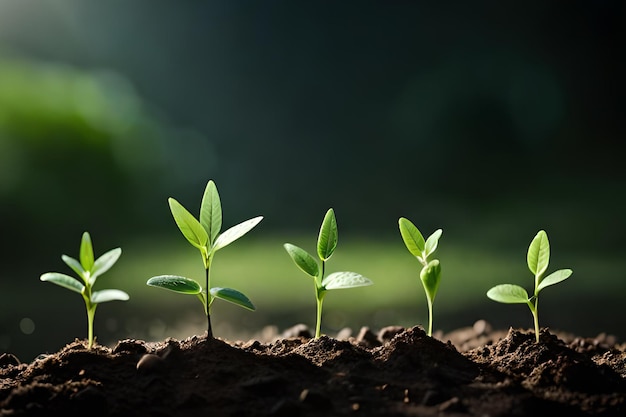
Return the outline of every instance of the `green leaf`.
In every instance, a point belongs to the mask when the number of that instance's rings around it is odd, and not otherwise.
[[[210,289],[210,293],[213,297],[228,301],[235,304],[252,311],[256,309],[252,302],[242,293],[238,291],[231,288],[225,288],[215,287]]]
[[[425,246],[425,241],[422,234],[414,224],[409,220],[403,217],[399,218],[399,227],[401,235],[406,247],[412,255],[418,257],[422,257]]]
[[[319,266],[315,258],[303,249],[297,246],[293,245],[289,243],[285,243],[283,246],[294,262],[302,271],[314,278],[318,277],[319,271]]]
[[[206,246],[208,238],[207,232],[197,219],[174,198],[169,198],[168,201],[170,208],[172,214],[178,227],[187,240],[194,246],[199,249],[201,249]]]
[[[527,261],[530,271],[536,276],[542,275],[548,267],[550,254],[550,247],[546,231],[540,230],[530,244],[527,256]]]
[[[62,260],[75,272],[86,282],[86,272],[83,268],[79,261],[71,257],[66,255],[62,255]]]
[[[423,284],[425,290],[430,301],[433,302],[435,298],[440,283],[441,275],[441,268],[439,260],[435,259],[430,261],[427,266],[423,267],[420,273],[420,278]]]
[[[336,272],[329,275],[323,279],[322,283],[322,287],[327,290],[338,289],[342,289],[372,285],[373,283],[371,280],[355,272],[346,271],[344,272]]]
[[[216,251],[228,245],[241,237],[247,233],[257,225],[263,218],[263,216],[259,216],[243,222],[228,229],[217,237],[212,248],[213,251]]]
[[[194,280],[185,277],[172,275],[163,275],[150,278],[147,282],[147,285],[167,289],[176,292],[186,294],[197,294],[201,292],[201,286]]]
[[[429,236],[425,243],[425,249],[424,247],[425,255],[425,259],[429,256],[433,253],[434,253],[437,248],[438,244],[438,242],[442,234],[442,229],[439,229]]]
[[[99,257],[94,263],[89,281],[92,286],[98,277],[106,272],[116,263],[120,256],[122,252],[121,248],[116,248],[107,252]]]
[[[44,281],[48,281],[65,288],[78,293],[82,294],[85,287],[81,282],[74,278],[70,276],[61,273],[51,272],[41,275],[40,280],[46,282]]]
[[[523,288],[517,285],[509,284],[501,284],[495,286],[488,291],[487,296],[491,299],[498,302],[505,303],[526,303],[529,301],[529,297],[527,291]]]
[[[118,300],[119,301],[124,301],[129,300],[129,295],[125,292],[120,290],[114,289],[107,289],[93,292],[91,296],[91,302],[95,304],[99,304],[105,302]]]
[[[212,179],[207,184],[201,203],[200,222],[206,231],[208,235],[209,242],[208,246],[212,246],[220,232],[222,225],[222,213],[221,202],[217,188]]]
[[[568,278],[574,272],[570,269],[562,269],[554,272],[549,275],[542,280],[539,284],[536,291],[538,293],[544,288],[548,286],[553,285],[562,281]]]
[[[318,237],[317,248],[317,253],[321,260],[326,261],[331,257],[336,248],[338,241],[338,230],[334,211],[331,207],[327,212],[323,220]]]
[[[90,273],[94,264],[94,255],[92,243],[90,236],[88,232],[84,232],[82,236],[80,248],[80,262],[84,270]]]

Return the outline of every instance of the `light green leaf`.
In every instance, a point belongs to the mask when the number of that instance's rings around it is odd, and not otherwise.
[[[118,300],[119,301],[124,301],[129,300],[129,295],[125,292],[120,290],[114,289],[107,289],[103,290],[92,292],[91,298],[91,302],[95,304],[99,304],[105,302]]]
[[[208,239],[208,235],[206,230],[195,217],[176,200],[173,198],[169,198],[168,201],[170,208],[172,214],[178,227],[187,240],[194,246],[199,249],[201,249],[206,246]]]
[[[94,262],[94,255],[92,243],[90,236],[88,232],[84,232],[82,236],[80,248],[80,262],[84,270],[88,272],[91,272]]]
[[[83,268],[79,261],[71,257],[66,255],[62,255],[62,260],[75,272],[86,282],[86,272]]]
[[[373,283],[371,280],[355,272],[345,271],[343,272],[336,272],[329,275],[323,279],[322,283],[322,287],[327,290],[338,289],[342,289],[372,285]]]
[[[421,258],[425,247],[425,241],[422,234],[414,224],[406,218],[402,217],[399,220],[399,226],[400,232],[406,247],[412,255]]]
[[[550,247],[546,231],[540,230],[536,235],[530,244],[527,256],[527,261],[530,271],[536,276],[541,276],[548,267],[550,254]]]
[[[201,286],[194,280],[185,277],[172,275],[163,275],[150,278],[147,282],[147,285],[167,289],[176,292],[186,294],[197,294],[201,292]]]
[[[106,272],[116,263],[120,256],[122,252],[121,248],[116,248],[107,252],[99,257],[94,263],[89,281],[92,286],[98,277]]]
[[[420,273],[420,278],[423,284],[423,286],[430,301],[433,302],[435,298],[440,283],[441,275],[441,268],[439,260],[435,259],[430,261],[427,266],[423,267]]]
[[[200,222],[206,231],[208,235],[209,242],[208,246],[212,246],[220,232],[222,225],[222,213],[221,202],[217,188],[213,180],[210,180],[207,184],[201,203]]]
[[[263,218],[263,216],[259,216],[243,222],[228,229],[218,236],[213,245],[212,250],[216,251],[228,245],[241,237],[247,233],[257,225]]]
[[[225,288],[215,287],[210,289],[210,293],[213,297],[228,301],[235,304],[252,311],[256,309],[252,302],[242,293],[238,291],[231,288]]]
[[[570,269],[562,269],[554,272],[549,275],[542,280],[539,284],[537,288],[537,293],[547,286],[553,285],[562,281],[568,278],[574,272]]]
[[[51,272],[49,273],[41,274],[40,281],[48,281],[65,288],[78,293],[82,294],[85,287],[81,282],[74,278],[70,276],[61,273]]]
[[[319,266],[315,258],[303,249],[297,246],[293,245],[289,243],[285,243],[283,246],[294,262],[301,270],[312,277],[316,278],[319,273]]]
[[[523,288],[517,285],[509,284],[501,284],[495,286],[488,291],[487,296],[491,299],[498,302],[505,303],[526,303],[529,301],[529,297],[527,291]]]
[[[429,236],[425,243],[425,249],[424,247],[425,255],[425,259],[429,256],[433,253],[434,253],[437,248],[438,244],[438,242],[442,234],[442,229],[439,229]]]
[[[334,211],[331,207],[327,212],[323,220],[318,237],[317,248],[317,253],[321,260],[325,261],[329,259],[335,251],[338,241],[338,230]]]

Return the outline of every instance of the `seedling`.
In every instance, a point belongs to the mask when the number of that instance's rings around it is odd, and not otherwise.
[[[62,259],[78,276],[82,282],[75,278],[65,274],[56,272],[51,272],[45,273],[40,276],[40,281],[48,281],[60,286],[81,294],[85,302],[87,312],[88,324],[88,349],[91,349],[94,343],[93,326],[96,308],[100,303],[117,300],[124,301],[128,300],[129,296],[126,292],[115,289],[110,289],[94,291],[93,287],[98,277],[109,270],[119,258],[121,254],[121,248],[117,248],[110,250],[94,261],[94,253],[91,239],[88,232],[84,232],[81,241],[79,257],[80,261],[66,255],[62,255]]]
[[[213,337],[211,322],[211,308],[213,301],[217,298],[225,300],[252,311],[256,309],[248,297],[233,288],[210,287],[211,266],[216,252],[238,239],[255,227],[264,218],[260,216],[248,220],[234,226],[221,233],[222,221],[222,210],[220,198],[214,181],[210,180],[207,185],[202,199],[199,220],[197,219],[175,199],[170,197],[168,201],[171,212],[176,223],[185,238],[200,252],[205,270],[205,285],[204,290],[199,283],[192,279],[175,275],[166,275],[154,276],[147,281],[147,285],[166,289],[180,293],[196,295],[202,303],[207,319],[208,339]]]
[[[442,229],[438,229],[425,240],[418,228],[408,219],[401,217],[399,220],[399,229],[405,245],[411,254],[415,256],[422,266],[420,273],[420,277],[427,299],[429,315],[428,330],[427,332],[428,336],[432,336],[433,320],[433,303],[439,287],[441,276],[441,270],[440,261],[436,259],[429,260],[428,258],[434,253],[437,248],[439,239],[442,234]]]
[[[548,267],[550,254],[550,247],[547,235],[544,230],[540,230],[533,239],[529,247],[527,257],[527,263],[530,270],[534,275],[534,292],[532,297],[529,297],[527,291],[520,286],[511,284],[504,284],[496,285],[487,292],[487,296],[494,301],[513,304],[518,303],[524,303],[528,305],[533,316],[535,329],[536,341],[539,342],[538,299],[539,292],[546,287],[560,282],[568,278],[574,272],[570,269],[562,269],[554,272],[544,278],[543,276]]]
[[[320,230],[317,242],[317,254],[322,263],[320,268],[316,259],[306,251],[299,247],[289,243],[285,243],[284,247],[291,258],[298,267],[308,275],[314,278],[316,299],[317,303],[317,314],[315,338],[320,338],[322,309],[323,300],[328,290],[358,287],[372,285],[373,281],[355,272],[335,272],[325,277],[326,263],[334,253],[338,242],[338,229],[334,211],[331,207],[327,212],[323,220]]]

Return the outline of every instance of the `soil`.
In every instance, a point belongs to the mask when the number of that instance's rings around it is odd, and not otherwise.
[[[121,340],[113,347],[98,345],[89,350],[84,340],[76,340],[54,353],[40,356],[29,363],[22,363],[13,355],[6,353],[0,356],[0,416],[74,415],[107,416],[498,416],[561,415],[574,416],[626,416],[626,348],[609,335],[586,338],[542,329],[538,344],[531,329],[494,330],[482,320],[469,327],[429,337],[420,326],[409,328],[390,326],[374,332],[367,328],[352,336],[345,330],[333,337],[311,338],[308,327],[297,326],[269,340],[231,341],[195,336],[182,340],[168,339],[157,343],[131,339]]]

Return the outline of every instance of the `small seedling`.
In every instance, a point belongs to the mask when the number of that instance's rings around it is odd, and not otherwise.
[[[428,260],[429,256],[433,254],[437,248],[439,239],[442,234],[442,229],[438,229],[425,240],[417,227],[408,219],[401,217],[399,220],[399,227],[401,235],[406,246],[410,253],[415,256],[422,266],[420,277],[422,283],[426,294],[429,313],[428,331],[427,332],[428,336],[432,336],[433,320],[433,303],[439,287],[441,276],[441,270],[440,261],[437,259]]]
[[[524,303],[528,305],[533,316],[535,329],[536,341],[539,342],[538,299],[539,292],[546,287],[560,282],[568,278],[574,272],[570,269],[562,269],[554,272],[544,278],[543,276],[548,267],[550,254],[550,247],[547,235],[544,230],[540,230],[533,239],[529,247],[527,257],[527,263],[530,270],[534,275],[534,292],[531,298],[525,289],[521,286],[510,284],[504,284],[496,285],[487,292],[487,296],[491,299],[498,302],[511,304],[516,303]]]
[[[213,337],[211,322],[211,307],[215,298],[225,300],[252,311],[256,309],[248,297],[233,288],[210,287],[210,276],[213,259],[216,252],[238,239],[255,227],[264,218],[260,216],[248,220],[234,226],[221,233],[222,221],[222,210],[220,198],[214,181],[210,180],[207,185],[202,199],[200,213],[198,220],[174,198],[168,198],[169,208],[178,227],[186,239],[200,252],[205,270],[205,288],[203,289],[199,283],[192,279],[175,275],[163,275],[152,277],[147,281],[147,285],[166,289],[180,293],[196,295],[202,302],[207,319],[208,339]]]
[[[110,289],[94,291],[93,287],[98,277],[109,270],[119,258],[121,254],[121,248],[116,248],[111,250],[94,260],[94,255],[92,243],[90,236],[88,232],[84,232],[82,236],[79,257],[80,261],[66,255],[62,255],[62,259],[79,277],[82,283],[78,279],[62,273],[54,272],[43,273],[40,278],[41,281],[48,281],[75,292],[81,294],[85,302],[87,312],[88,324],[88,348],[91,349],[94,343],[93,328],[94,318],[97,305],[104,302],[117,300],[124,301],[129,300],[129,295],[123,291],[115,289]]]
[[[285,243],[284,247],[291,258],[298,267],[308,275],[314,278],[316,299],[317,301],[317,316],[315,338],[319,338],[321,329],[322,303],[327,291],[334,289],[341,289],[373,285],[371,280],[355,272],[335,272],[325,277],[326,263],[335,251],[338,241],[338,230],[334,211],[331,207],[327,212],[323,220],[320,230],[317,242],[317,254],[321,262],[321,269],[316,259],[306,251],[299,247],[289,243]]]

